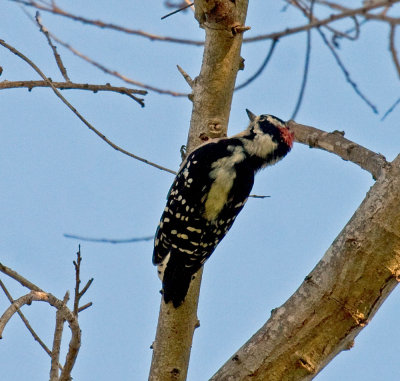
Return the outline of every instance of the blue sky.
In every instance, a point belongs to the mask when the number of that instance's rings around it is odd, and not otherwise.
[[[127,157],[109,147],[84,126],[48,89],[0,91],[0,224],[0,261],[59,298],[74,287],[73,261],[80,242],[64,238],[65,233],[94,237],[125,238],[154,235],[173,176]],[[202,326],[195,333],[188,380],[195,381],[207,380],[268,318],[271,310],[284,303],[315,265],[356,209],[373,183],[371,176],[356,166],[333,155],[296,144],[286,159],[257,175],[253,193],[272,196],[263,200],[250,199],[229,233],[207,263],[203,279],[198,314]],[[115,245],[81,242],[83,282],[92,277],[95,281],[82,302],[93,301],[93,307],[81,313],[82,346],[73,374],[76,380],[147,380],[160,300],[160,282],[151,263],[152,242]],[[327,131],[344,130],[347,138],[393,160],[400,151],[400,107],[381,122],[382,113],[399,97],[398,77],[388,51],[388,26],[371,22],[363,28],[359,42],[340,40],[340,54],[352,76],[366,96],[377,106],[380,114],[376,116],[354,92],[317,34],[313,33],[309,76],[302,107],[295,120]],[[146,107],[142,108],[125,96],[109,93],[93,93],[70,90],[62,93],[83,115],[110,139],[131,152],[173,169],[180,167],[180,146],[186,143],[191,107],[189,100],[150,92],[145,98]],[[157,42],[83,25],[42,13],[43,22],[53,33],[94,59],[134,79],[157,87],[185,92],[189,89],[176,69],[178,63],[194,78],[200,71],[202,48]],[[302,78],[306,41],[305,33],[280,40],[269,65],[257,81],[234,95],[228,133],[237,133],[248,125],[245,107],[256,113],[269,113],[288,120],[295,106]],[[331,381],[345,378],[356,381],[396,379],[400,377],[398,310],[400,295],[396,288],[368,326],[356,339],[354,348],[339,355],[315,378],[320,381]],[[202,39],[204,34],[188,11],[160,22],[160,17],[168,12],[161,2],[121,1],[112,3],[98,0],[59,2],[60,6],[73,12],[161,35]],[[42,380],[49,376],[50,360],[15,316],[7,326],[0,344],[0,371],[2,380]],[[62,80],[45,39],[17,5],[11,1],[3,1],[0,19],[0,37],[28,56],[53,80]],[[247,24],[253,28],[246,35],[253,36],[303,24],[304,18],[293,9],[281,12],[283,2],[255,2],[250,2]],[[99,71],[58,47],[72,81],[123,86],[122,82]],[[23,310],[43,339],[51,346],[55,313],[44,304],[36,303]],[[31,68],[2,47],[0,51],[1,80],[39,79]],[[239,84],[256,71],[267,53],[270,41],[263,41],[242,46],[247,70],[238,74]],[[15,298],[27,292],[12,281],[1,276]],[[8,306],[4,296],[0,296],[0,312]],[[344,22],[336,26],[345,29],[352,24]],[[350,1],[347,6],[357,6],[358,2]],[[67,328],[63,339],[70,340]]]

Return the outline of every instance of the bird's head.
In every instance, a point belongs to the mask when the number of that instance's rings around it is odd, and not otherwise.
[[[286,122],[275,116],[267,114],[257,116],[250,111],[251,110],[245,109],[249,117],[250,121],[249,129],[250,129],[256,134],[261,134],[259,135],[268,134],[270,135],[279,143],[288,145],[289,150],[293,147],[294,134],[288,127]]]

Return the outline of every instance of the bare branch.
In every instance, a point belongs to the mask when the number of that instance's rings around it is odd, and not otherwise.
[[[295,118],[300,108],[304,95],[308,76],[309,68],[310,57],[311,47],[311,30],[307,31],[306,50],[305,60],[304,65],[303,76],[301,85],[297,101],[291,117],[293,119]]]
[[[178,70],[184,78],[187,83],[190,87],[191,88],[193,88],[194,82],[192,78],[178,65],[177,66]]]
[[[163,16],[162,18],[161,16],[161,20],[162,20],[177,13],[182,11],[194,5],[193,1],[192,3],[187,4],[184,6]]]
[[[311,30],[308,30],[307,32],[306,49],[306,53],[304,67],[302,82],[297,102],[294,110],[292,114],[291,119],[295,118],[300,108],[303,98],[307,81],[308,74],[309,70],[310,55],[311,49]],[[310,23],[312,22],[313,18],[313,11],[314,1],[312,0],[310,8],[308,12],[307,13]]]
[[[260,67],[251,77],[241,84],[235,87],[235,91],[241,89],[245,87],[255,80],[255,79],[261,75],[265,68],[268,64],[271,58],[278,40],[274,39],[271,44],[268,52],[263,62]]]
[[[93,304],[92,303],[88,303],[82,308],[79,307],[80,300],[82,297],[87,291],[93,282],[93,278],[90,279],[86,284],[82,290],[80,290],[80,286],[81,282],[80,277],[80,273],[82,258],[80,250],[80,244],[79,247],[77,254],[77,260],[73,262],[75,270],[75,281],[74,302],[73,313],[77,316],[80,311],[89,307]]]
[[[262,199],[272,197],[268,195],[259,195],[251,194],[253,195],[249,195],[249,199],[251,196],[251,198]]]
[[[63,10],[58,6],[52,6],[39,3],[35,1],[23,0],[11,0],[17,3],[24,4],[22,5],[33,7],[40,10],[71,19],[75,21],[81,22],[85,24],[91,25],[105,29],[109,29],[128,34],[140,36],[148,39],[152,41],[159,41],[176,43],[193,45],[198,46],[202,46],[204,42],[164,36],[161,36],[139,30],[132,29],[113,24],[114,23],[107,23],[100,20],[94,20],[80,16],[74,15]]]
[[[394,5],[392,1],[387,1],[385,5],[381,7],[385,8],[379,13],[370,13],[358,14],[367,20],[373,20],[387,22],[391,24],[400,24],[400,18],[392,17],[386,15],[387,11]],[[351,9],[344,6],[334,2],[320,0],[316,0],[317,3],[326,5],[333,9],[343,12],[343,11],[347,12]]]
[[[113,76],[120,79],[125,82],[133,85],[141,87],[148,90],[156,92],[156,93],[170,95],[176,97],[181,97],[186,96],[189,94],[168,90],[162,89],[149,85],[143,83],[132,79],[114,70],[108,68],[102,64],[94,60],[80,52],[69,44],[66,43],[54,35],[55,34],[50,33],[51,37],[61,45],[70,51],[75,55],[80,58],[94,66],[105,73]]]
[[[95,279],[91,278],[82,289],[79,293],[79,298],[81,298],[87,291],[93,282],[94,280]],[[92,305],[91,301],[90,303],[87,303],[85,308],[87,308],[89,304]],[[81,308],[78,308],[78,312],[80,309]]]
[[[53,91],[72,112],[91,130],[104,141],[113,148],[118,151],[128,156],[136,159],[161,170],[176,174],[175,172],[167,168],[161,166],[131,153],[120,147],[111,141],[86,120],[63,96],[60,92],[52,83],[34,63],[24,55],[16,49],[10,45],[5,42],[4,40],[0,40],[0,45],[5,47],[18,56],[30,65],[49,85]]]
[[[59,377],[59,373],[58,368],[61,345],[63,329],[65,320],[64,315],[62,310],[57,310],[56,317],[55,331],[53,338],[53,346],[51,360],[50,381],[58,381]],[[69,299],[69,293],[67,292],[64,297],[63,302],[66,305]]]
[[[391,24],[390,27],[390,35],[389,39],[390,43],[390,50],[397,72],[400,78],[400,63],[398,55],[395,44],[395,40],[396,26],[393,24]]]
[[[85,237],[74,235],[68,234],[64,234],[64,237],[68,238],[75,239],[82,241],[94,242],[105,243],[117,244],[124,243],[128,243],[145,241],[149,241],[154,239],[154,235],[150,236],[136,238],[122,239],[117,239],[99,238],[95,238]]]
[[[350,74],[344,65],[335,49],[335,47],[330,43],[322,30],[318,26],[317,30],[321,36],[325,44],[329,49],[333,55],[339,67],[342,71],[345,76],[346,80],[351,86],[358,96],[372,109],[374,113],[378,113],[377,109],[367,98],[359,89],[356,83],[351,79]],[[312,13],[312,8],[308,9],[301,5],[297,0],[293,2],[311,22],[311,20],[315,21],[320,21],[314,17]],[[335,36],[336,36],[338,32],[334,30]],[[313,3],[311,1],[311,6]],[[291,117],[294,118],[294,116]]]
[[[288,127],[294,132],[296,141],[300,143],[305,144],[312,148],[319,148],[337,155],[344,160],[352,162],[371,173],[374,179],[378,179],[389,166],[389,165],[384,156],[376,153],[349,140],[344,137],[344,132],[336,131],[329,133],[309,126],[298,124],[292,120],[288,122]]]
[[[255,42],[267,39],[276,39],[308,30],[314,28],[327,25],[334,22],[342,19],[359,15],[371,18],[377,18],[374,14],[368,12],[375,9],[394,5],[400,1],[400,0],[381,0],[383,1],[373,3],[357,8],[352,9],[343,7],[340,13],[334,14],[324,19],[311,23],[297,27],[292,28],[288,28],[283,31],[255,36],[243,39],[243,43],[251,42]],[[93,20],[83,17],[71,14],[61,9],[57,6],[44,5],[35,1],[27,0],[12,0],[12,1],[41,10],[87,24],[97,26],[97,27],[110,29],[147,38],[153,41],[163,41],[198,46],[202,46],[205,42],[164,36],[160,36],[138,30],[134,30],[113,24],[104,22],[100,20]],[[384,21],[395,21],[400,19],[391,18]],[[378,19],[384,20],[384,16],[378,16]]]
[[[70,81],[65,67],[63,63],[60,55],[58,54],[57,49],[52,43],[49,34],[48,30],[43,26],[40,16],[39,12],[36,12],[36,18],[35,16],[36,21],[39,26],[40,30],[45,36],[49,45],[51,48],[56,61],[58,67],[62,75],[66,81]]]
[[[390,24],[389,47],[395,67],[400,78],[400,63],[398,55],[396,48],[395,43],[396,25],[392,23],[393,24]],[[400,103],[400,98],[398,98],[389,108],[384,114],[380,121],[383,121]]]
[[[382,121],[400,104],[400,98],[398,98],[392,105],[392,107],[391,105],[387,111],[386,111],[381,119],[381,121]]]
[[[345,77],[347,82],[348,82],[359,97],[371,108],[374,113],[378,114],[378,112],[377,108],[361,91],[358,87],[358,86],[352,79],[349,72],[348,71],[344,65],[335,49],[332,45],[328,40],[325,35],[320,28],[317,28],[317,30],[321,36],[325,44],[329,49],[334,57],[339,67],[343,73]]]
[[[52,356],[52,352],[40,338],[34,330],[25,316],[19,309],[17,312],[26,327],[33,337],[45,351],[51,358]],[[0,279],[0,286],[6,295],[10,303],[14,303],[14,300],[2,281]],[[62,367],[61,364],[58,364],[58,366],[62,371]]]
[[[61,310],[69,324],[72,333],[66,360],[60,377],[60,381],[68,381],[80,347],[81,334],[78,322],[76,317],[66,306],[63,301],[59,300],[51,294],[41,291],[31,291],[29,294],[25,295],[14,301],[12,305],[6,310],[0,318],[0,338],[6,325],[10,319],[23,305],[30,304],[34,301],[43,301],[48,303],[59,310]]]
[[[326,252],[324,256],[293,295],[280,307],[273,310],[270,318],[225,364],[210,380],[214,381],[265,380],[273,381],[290,380],[311,380],[341,351],[350,349],[354,344],[354,339],[371,320],[391,291],[400,283],[400,154],[371,188],[360,206]]]
[[[54,87],[63,90],[74,89],[92,91],[96,93],[100,91],[107,91],[119,93],[128,96],[144,107],[144,103],[142,98],[135,97],[131,94],[147,94],[147,91],[143,90],[132,89],[124,87],[120,87],[112,86],[109,84],[102,85],[81,83],[65,82],[55,82],[51,81]],[[29,91],[36,87],[51,87],[48,81],[9,81],[5,80],[5,81],[0,82],[0,90],[15,88],[27,88]]]
[[[79,289],[81,281],[80,278],[80,267],[82,259],[80,251],[80,244],[79,247],[77,254],[76,252],[77,260],[73,262],[75,270],[75,283],[74,298],[74,302],[73,313],[78,316],[78,311],[80,298],[80,294]]]
[[[294,34],[305,31],[311,29],[320,27],[348,17],[353,17],[359,15],[366,17],[372,15],[368,13],[371,10],[387,6],[388,5],[392,5],[399,2],[400,0],[382,0],[382,1],[370,4],[359,8],[351,9],[347,8],[340,13],[334,14],[324,19],[320,20],[316,20],[311,23],[297,27],[292,28],[288,28],[283,31],[261,35],[244,39],[243,42],[255,42],[267,39],[279,39],[282,37]]]
[[[114,70],[112,70],[97,62],[77,50],[70,45],[60,39],[48,30],[47,32],[48,37],[52,39],[57,42],[76,56],[82,59],[102,71],[117,78],[118,78],[127,83],[144,88],[148,90],[156,92],[161,94],[165,94],[179,97],[182,96],[187,96],[187,94],[173,91],[160,89],[129,78],[121,74]],[[22,8],[25,12],[27,16],[30,20],[34,22],[30,14]],[[145,94],[148,92],[142,92],[139,94]]]
[[[90,302],[86,304],[80,307],[79,306],[78,313],[79,313],[88,308],[92,306],[93,304],[94,303]]]
[[[0,271],[12,278],[18,282],[23,286],[33,291],[36,291],[41,292],[42,290],[37,286],[10,268],[7,267],[0,263]]]

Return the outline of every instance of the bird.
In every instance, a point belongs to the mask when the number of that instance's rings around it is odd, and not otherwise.
[[[286,156],[293,146],[294,135],[284,121],[272,115],[256,115],[246,109],[250,122],[245,130],[233,136],[209,140],[190,153],[181,165],[167,196],[167,202],[156,231],[152,261],[157,267],[158,275],[162,282],[162,293],[165,304],[171,302],[176,309],[182,304],[187,294],[192,279],[228,232],[249,197],[254,181],[255,174],[261,169],[274,164]]]

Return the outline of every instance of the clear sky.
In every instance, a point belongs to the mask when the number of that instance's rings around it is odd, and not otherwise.
[[[80,242],[83,257],[82,282],[92,277],[95,281],[82,302],[93,301],[93,307],[81,313],[82,346],[73,374],[75,380],[147,380],[158,315],[161,285],[151,262],[152,242],[115,245],[75,241],[64,237],[67,233],[100,238],[128,238],[154,235],[173,176],[118,153],[98,138],[48,89],[0,91],[0,261],[59,298],[74,287],[73,261]],[[205,381],[266,321],[272,309],[282,305],[313,268],[356,209],[373,183],[371,176],[360,168],[333,155],[296,144],[286,159],[257,175],[253,193],[272,196],[265,199],[250,199],[234,226],[207,263],[203,279],[198,314],[202,326],[195,333],[188,380]],[[355,93],[316,32],[312,34],[310,70],[304,100],[296,121],[328,131],[344,130],[348,138],[393,160],[400,151],[400,106],[382,122],[381,117],[399,96],[398,77],[388,50],[388,26],[372,22],[363,27],[359,41],[340,40],[340,54],[354,81],[380,112],[377,116]],[[131,152],[175,170],[180,164],[179,148],[186,142],[192,104],[188,100],[150,92],[145,98],[145,109],[123,95],[69,90],[62,93],[83,115],[110,139]],[[101,29],[42,13],[42,21],[53,33],[90,57],[133,79],[159,88],[188,92],[187,86],[176,69],[177,63],[195,78],[201,65],[202,48],[154,41]],[[229,127],[230,135],[247,127],[246,107],[257,114],[268,113],[289,120],[296,103],[302,79],[305,55],[306,34],[297,34],[279,41],[271,62],[255,83],[235,93]],[[400,379],[398,310],[400,294],[397,288],[356,340],[354,348],[339,355],[317,377],[317,381]],[[169,11],[162,2],[127,0],[115,2],[97,1],[60,1],[59,5],[72,12],[156,34],[197,39],[204,39],[204,31],[200,29],[189,11],[161,21],[160,17]],[[0,379],[6,381],[28,380],[37,381],[48,378],[51,361],[16,317],[6,327],[0,346]],[[17,4],[11,1],[1,1],[0,37],[28,56],[53,80],[62,80],[46,40]],[[250,1],[247,23],[253,29],[245,34],[250,37],[303,24],[305,19],[294,8],[282,13],[284,2]],[[59,50],[72,82],[123,85],[122,81],[100,72],[59,46]],[[41,302],[23,309],[34,327],[51,348],[55,311]],[[0,47],[1,80],[28,80],[39,79],[30,67],[5,49]],[[270,40],[244,45],[242,52],[247,69],[238,75],[239,84],[255,72],[268,52]],[[27,292],[13,281],[1,275],[15,299]],[[4,311],[8,304],[4,294],[0,299],[0,312]],[[335,25],[342,30],[352,27],[350,21]],[[347,6],[357,6],[361,2],[348,0]],[[63,340],[70,340],[67,326]]]

